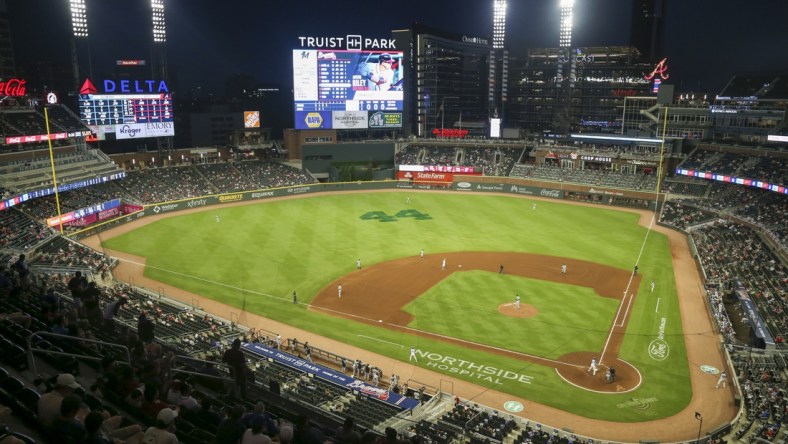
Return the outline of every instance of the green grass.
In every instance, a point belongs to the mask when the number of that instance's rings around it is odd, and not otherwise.
[[[535,212],[529,199],[491,195],[409,193],[414,202],[406,206],[404,193],[348,193],[214,209],[164,219],[105,242],[105,247],[147,257],[146,276],[237,307],[246,304],[246,309],[380,354],[407,360],[407,349],[358,336],[371,336],[397,344],[412,344],[415,339],[408,333],[375,328],[316,313],[291,303],[292,290],[297,288],[300,302],[307,302],[330,281],[355,270],[355,259],[362,258],[365,266],[416,254],[423,246],[428,254],[456,251],[497,251],[535,253],[579,259],[629,270],[637,258],[647,230],[637,225],[638,215],[599,207],[592,208],[540,201]],[[644,376],[643,386],[628,394],[596,394],[567,385],[550,368],[428,339],[418,338],[418,348],[441,359],[422,359],[418,365],[587,417],[617,421],[640,421],[669,416],[684,409],[692,393],[667,238],[652,231],[639,264],[644,277],[640,295],[646,295],[651,277],[657,281],[657,292],[637,299],[620,357],[636,366]],[[491,280],[491,273],[479,272],[455,273],[405,308],[416,316],[411,327],[552,359],[568,352],[601,350],[618,303],[595,295],[590,289],[511,276]],[[512,301],[517,288],[527,288],[523,302],[537,306],[540,315],[531,319],[503,319],[493,314],[499,303]],[[445,356],[517,374],[522,379],[490,378],[485,372],[462,373],[463,369],[446,365]],[[665,338],[671,350],[668,360],[656,362],[648,356],[648,345],[658,334],[661,316],[666,317]],[[378,211],[391,216],[411,208],[431,218],[399,217],[388,223],[368,218]],[[653,307],[657,296],[661,299],[659,316]],[[650,408],[633,407],[646,399]],[[221,215],[221,224],[214,221],[215,214]]]

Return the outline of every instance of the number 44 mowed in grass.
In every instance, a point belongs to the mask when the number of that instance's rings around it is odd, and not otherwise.
[[[430,220],[433,218],[428,214],[419,212],[418,210],[412,209],[408,209],[404,210],[401,210],[392,216],[382,211],[370,211],[359,217],[363,220],[377,220],[380,222],[396,222],[403,218],[412,218],[416,220]]]

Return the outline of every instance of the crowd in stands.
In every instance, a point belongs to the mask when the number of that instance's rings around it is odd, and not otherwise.
[[[514,165],[517,159],[523,155],[524,149],[520,148],[489,146],[465,146],[409,144],[395,155],[395,162],[399,165],[453,166],[475,167],[477,171],[483,171],[483,175],[494,176],[500,176],[507,175]]]

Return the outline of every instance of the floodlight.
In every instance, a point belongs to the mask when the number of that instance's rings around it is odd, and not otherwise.
[[[72,22],[73,37],[88,37],[88,30],[86,9],[85,0],[69,0]]]
[[[165,19],[164,0],[151,0],[153,30],[153,41],[156,43],[162,43],[166,42],[166,26]]]
[[[500,49],[504,47],[505,34],[506,12],[507,5],[505,0],[494,0],[494,10],[493,33],[493,49]]]
[[[574,0],[561,0],[560,4],[561,8],[561,14],[559,38],[559,47],[571,47],[571,40],[573,20],[573,10]]]

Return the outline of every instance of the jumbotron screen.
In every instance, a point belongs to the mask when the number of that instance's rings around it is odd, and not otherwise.
[[[404,76],[403,71],[403,51],[360,51],[296,49],[293,54],[295,129],[336,129],[401,128],[402,122]]]

